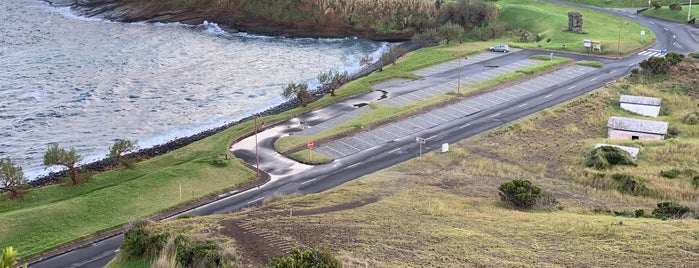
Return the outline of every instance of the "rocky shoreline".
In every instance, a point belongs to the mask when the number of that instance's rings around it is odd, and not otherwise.
[[[251,115],[236,121],[186,137],[180,138],[147,148],[144,148],[132,153],[126,154],[124,158],[137,159],[146,159],[161,155],[180,148],[220,132],[233,126],[254,118],[255,117]],[[436,44],[424,42],[404,42],[395,47],[393,51],[398,51],[403,52],[394,54],[392,58],[386,58],[372,64],[367,65],[358,71],[350,75],[348,82],[368,75],[392,63],[399,57],[408,52]],[[56,172],[52,172],[46,175],[38,177],[27,184],[33,188],[62,183],[67,174],[67,170]],[[294,98],[274,107],[268,109],[258,114],[264,116],[278,114],[291,109],[297,108],[300,104],[299,100]],[[79,166],[83,171],[92,173],[105,171],[109,169],[110,165],[106,159],[96,161]],[[326,86],[322,86],[312,91],[313,101],[317,100],[330,93],[333,89]],[[246,136],[238,138],[240,139],[245,138]]]

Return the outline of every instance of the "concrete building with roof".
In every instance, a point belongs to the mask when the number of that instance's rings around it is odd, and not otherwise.
[[[667,122],[636,119],[620,117],[610,117],[607,124],[608,130],[608,138],[613,139],[642,140],[663,140],[667,134],[668,124]]]
[[[658,117],[660,109],[662,100],[659,98],[639,96],[621,95],[619,100],[621,108],[632,112],[638,114],[651,117]]]

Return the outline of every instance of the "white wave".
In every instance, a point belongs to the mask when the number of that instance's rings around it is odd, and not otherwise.
[[[95,17],[87,17],[78,15],[73,12],[70,7],[50,7],[50,9],[54,10],[58,13],[62,15],[67,18],[90,22],[102,22],[113,23],[115,22],[106,19]]]
[[[206,33],[218,36],[230,36],[230,34],[219,27],[218,24],[211,22],[205,21],[200,25]]]

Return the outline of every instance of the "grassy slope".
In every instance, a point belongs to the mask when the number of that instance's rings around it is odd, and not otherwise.
[[[23,257],[39,253],[75,239],[118,226],[132,219],[148,215],[219,192],[227,188],[233,188],[252,179],[254,175],[251,171],[243,167],[239,160],[230,160],[227,167],[216,167],[210,164],[212,159],[219,153],[224,153],[233,132],[229,130],[170,153],[136,164],[133,169],[120,169],[96,175],[87,182],[78,186],[56,185],[32,190],[19,200],[0,202],[0,241],[5,245],[12,245],[20,250]],[[180,198],[180,184],[182,188],[182,197]]]
[[[644,15],[656,17],[678,22],[681,23],[687,23],[687,18],[689,7],[688,5],[684,5],[682,10],[678,11],[674,11],[669,9],[670,8],[666,5],[660,8],[662,9],[657,9],[651,8],[643,12]],[[695,18],[699,17],[699,3],[693,3],[691,11],[692,18]]]
[[[622,55],[632,52],[643,46],[650,45],[655,38],[654,34],[645,27],[632,21],[622,19],[618,17],[585,9],[539,2],[534,6],[530,0],[508,0],[496,2],[502,8],[500,18],[511,27],[522,27],[528,29],[532,34],[542,36],[540,43],[513,43],[512,45],[520,47],[566,50],[574,52],[587,52],[582,45],[583,39],[602,40],[602,54],[615,55],[620,51]],[[577,11],[583,14],[583,30],[586,34],[567,32],[568,20],[567,12]],[[642,30],[647,32],[642,39],[640,34]],[[552,38],[550,42],[546,42],[548,38]],[[566,44],[566,49],[561,48]]]
[[[649,218],[630,218],[594,213],[593,208],[627,211],[642,209],[649,215],[657,202],[671,200],[698,209],[699,190],[691,186],[689,178],[665,179],[658,174],[660,170],[678,167],[699,170],[699,129],[677,122],[688,111],[695,111],[699,93],[695,88],[693,97],[672,89],[691,82],[698,84],[699,62],[695,69],[682,78],[675,76],[659,84],[649,85],[621,82],[477,137],[452,145],[449,154],[432,153],[364,177],[323,193],[281,200],[241,213],[250,218],[275,212],[286,215],[291,208],[297,216],[276,216],[252,221],[257,228],[271,232],[295,244],[330,249],[348,263],[364,263],[372,267],[459,267],[481,265],[495,266],[640,267],[693,267],[699,264],[699,220],[677,220],[665,221]],[[605,178],[592,182],[590,174],[599,172],[582,167],[584,156],[596,142],[628,144],[632,142],[604,140],[606,120],[611,115],[633,116],[616,107],[619,94],[640,94],[664,98],[663,105],[674,112],[656,119],[668,121],[683,132],[678,138],[661,142],[633,141],[642,148],[638,167],[617,167],[606,172]],[[514,178],[526,178],[554,193],[566,209],[552,212],[520,212],[502,207],[497,197],[497,185]],[[608,174],[626,172],[641,177],[654,194],[648,198],[623,195],[616,191]],[[368,201],[367,205],[356,208],[306,216],[298,216],[304,209],[332,207],[361,200]]]

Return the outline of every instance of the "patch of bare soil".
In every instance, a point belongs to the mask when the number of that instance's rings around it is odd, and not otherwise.
[[[271,209],[263,209],[243,220],[230,220],[220,222],[223,227],[221,233],[226,236],[233,238],[237,244],[237,249],[241,258],[238,263],[242,267],[259,267],[267,264],[271,259],[280,254],[287,254],[292,247],[303,248],[304,245],[293,245],[272,233],[254,226],[251,222],[257,219],[262,219],[289,216],[288,212],[268,211]],[[378,197],[366,197],[368,198],[334,206],[292,211],[290,215],[297,216],[305,216],[329,213],[356,208],[379,201]],[[300,228],[292,230],[295,236],[310,238],[316,237],[317,230],[311,229]],[[300,239],[307,245],[317,245],[319,241],[315,241],[312,239]]]

